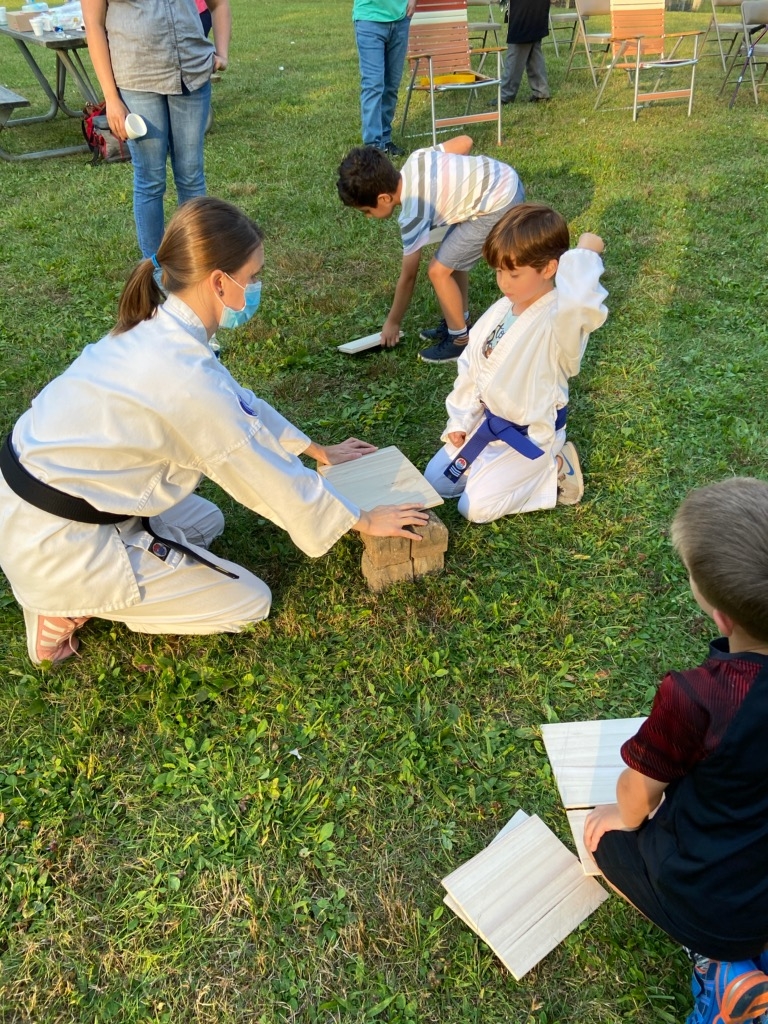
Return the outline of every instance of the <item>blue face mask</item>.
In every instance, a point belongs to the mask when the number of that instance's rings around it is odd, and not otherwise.
[[[262,285],[261,281],[242,286],[228,274],[225,275],[244,291],[244,306],[239,310],[232,309],[222,302],[222,310],[219,321],[219,327],[227,329],[241,326],[251,319],[258,309],[260,304]]]

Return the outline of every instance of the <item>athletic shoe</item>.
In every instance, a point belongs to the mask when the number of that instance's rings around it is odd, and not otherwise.
[[[383,146],[384,150],[387,155],[392,158],[398,158],[405,155],[405,150],[390,141]]]
[[[41,615],[24,609],[24,616],[27,634],[27,642],[29,657],[34,664],[39,664],[46,660],[55,663],[65,660],[78,650],[79,642],[74,635],[75,631],[87,621],[89,616],[75,618]]]
[[[571,442],[565,442],[559,454],[562,459],[562,466],[558,472],[557,485],[557,503],[565,505],[576,505],[581,499],[584,492],[584,482],[577,451]]]
[[[418,357],[425,362],[435,364],[458,360],[465,349],[468,338],[468,332],[456,339],[450,335],[434,345],[420,352]]]
[[[768,975],[756,969],[754,960],[747,960],[731,962],[708,960],[694,966],[691,984],[695,1002],[694,1010],[687,1019],[686,1024],[745,1024],[758,1018],[768,1010]]]
[[[423,329],[418,333],[421,340],[440,342],[448,337],[449,333],[446,320],[442,319],[440,323],[436,327],[428,329]],[[467,321],[466,326],[468,331],[472,325],[471,321]]]

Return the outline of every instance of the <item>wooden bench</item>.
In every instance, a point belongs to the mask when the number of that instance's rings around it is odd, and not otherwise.
[[[7,88],[0,86],[0,130],[6,125],[14,109],[18,107],[26,107],[30,105],[27,99]]]

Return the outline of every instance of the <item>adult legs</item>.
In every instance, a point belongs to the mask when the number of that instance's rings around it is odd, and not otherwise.
[[[133,208],[139,247],[145,259],[150,257],[156,252],[162,238],[164,227],[163,201],[166,188],[166,165],[169,148],[169,133],[170,127],[166,95],[128,90],[120,90],[121,97],[129,110],[140,115],[147,125],[147,134],[139,139],[127,141],[132,156],[134,192],[133,197]]]
[[[205,128],[210,108],[211,85],[209,80],[199,89],[187,94],[171,95],[167,97],[169,121],[169,150],[179,204],[206,193],[203,152]]]
[[[223,530],[223,516],[216,506],[197,495],[191,495],[173,509],[151,520],[152,527],[158,534],[198,550],[210,561],[225,568],[239,578],[233,579],[173,550],[164,561],[151,552],[153,539],[142,527],[140,521],[134,519],[120,531],[143,599],[135,606],[110,612],[104,617],[123,622],[135,632],[199,635],[241,631],[249,624],[267,617],[271,603],[271,592],[264,582],[240,566],[207,552],[207,545]]]
[[[410,22],[410,18],[405,18],[389,24],[389,37],[385,51],[385,61],[384,84],[381,106],[381,132],[382,142],[385,146],[391,141],[392,127],[408,44],[408,38]]]
[[[537,41],[531,47],[526,64],[526,72],[533,97],[540,99],[550,99],[550,94],[545,61],[541,41]]]
[[[361,20],[354,22],[359,59],[361,82],[361,107],[362,137],[365,145],[384,146],[382,115],[382,105],[385,89],[386,52],[389,38],[390,23],[383,23]]]
[[[507,49],[501,83],[501,97],[502,103],[510,103],[515,100],[528,60],[531,49],[536,44],[526,43],[510,44]]]

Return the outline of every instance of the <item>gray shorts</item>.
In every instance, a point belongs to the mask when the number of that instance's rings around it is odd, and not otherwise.
[[[525,192],[521,182],[512,201],[500,210],[451,226],[442,241],[435,255],[435,259],[445,266],[458,271],[466,271],[472,269],[481,258],[483,246],[486,238],[495,224],[513,207],[524,201]]]

